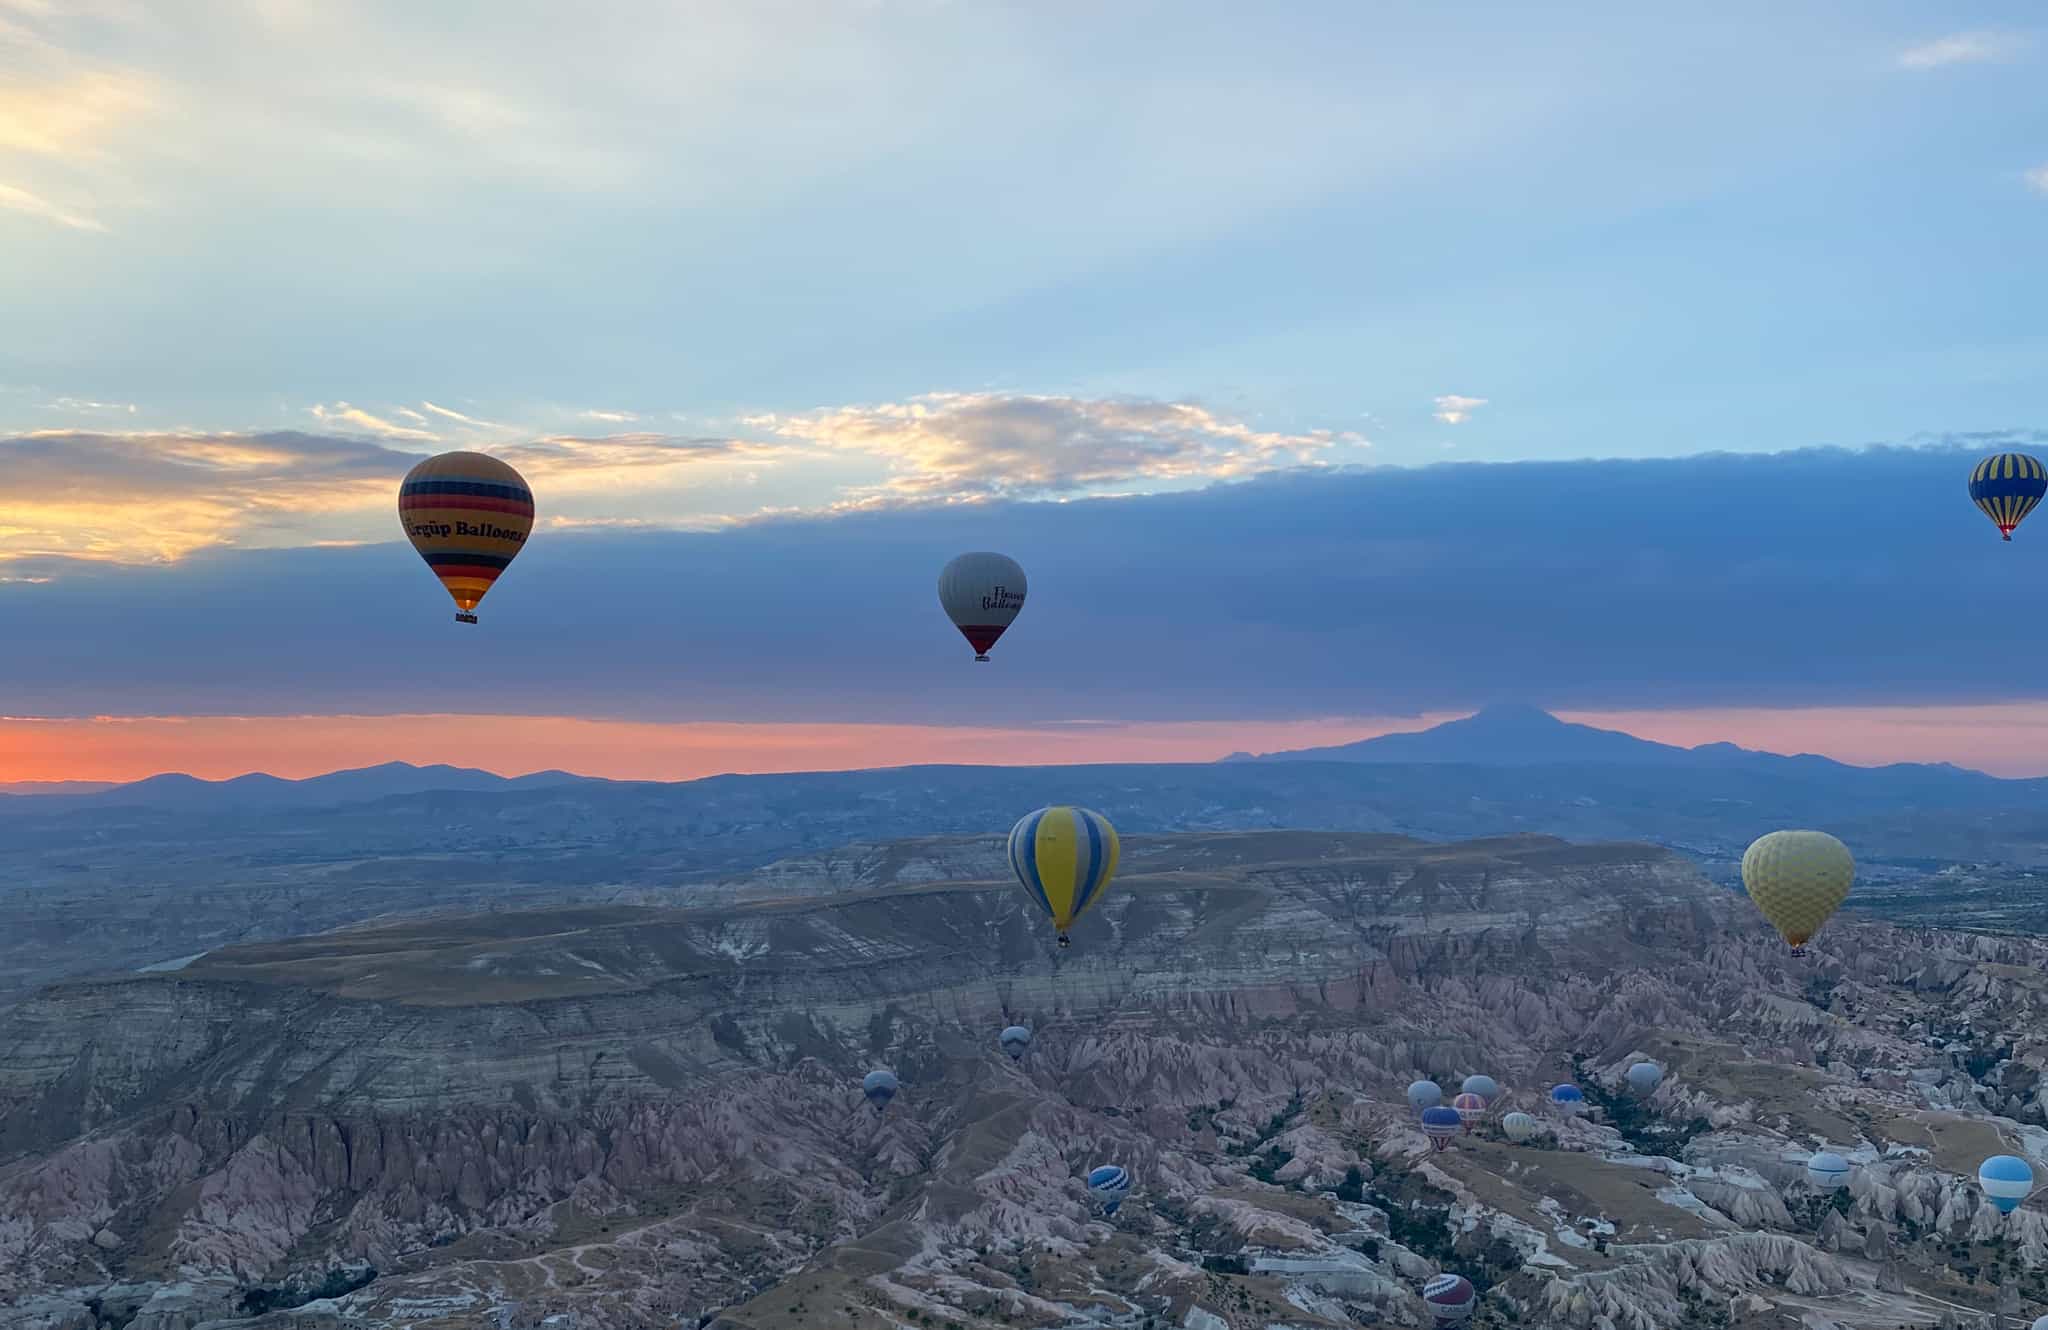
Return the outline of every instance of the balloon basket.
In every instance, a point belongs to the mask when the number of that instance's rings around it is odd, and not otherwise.
[[[1803,945],[1794,945],[1789,952],[1791,956],[1797,958],[1807,958],[1810,954],[1809,950]]]
[[[978,662],[985,663],[990,662],[990,658],[986,653],[978,654],[973,658]]]
[[[1069,948],[1070,944],[1070,937],[1064,933],[1057,934],[1057,946],[1063,950]]]
[[[475,624],[479,622],[478,616],[474,613],[464,612],[459,612],[454,616],[456,621],[460,623]]]

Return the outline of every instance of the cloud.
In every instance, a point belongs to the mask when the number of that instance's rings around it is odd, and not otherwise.
[[[1450,394],[1438,396],[1434,399],[1437,409],[1433,416],[1445,424],[1457,425],[1468,419],[1474,410],[1487,404],[1487,399]]]
[[[831,517],[786,516],[704,533],[544,526],[484,605],[479,630],[447,624],[447,601],[402,543],[336,549],[220,550],[170,566],[115,569],[19,564],[8,571],[57,581],[0,589],[0,623],[36,650],[0,653],[0,688],[14,714],[525,712],[667,720],[990,724],[992,678],[1002,725],[1089,718],[1155,722],[1435,712],[1515,697],[1563,709],[1994,703],[2048,696],[2048,684],[1986,664],[2048,656],[2048,619],[2020,612],[2019,563],[2048,532],[2037,513],[2008,546],[1961,494],[1961,478],[1983,449],[2033,444],[2026,434],[1932,446],[1620,461],[1315,470],[1145,497],[895,507]],[[932,579],[953,553],[1001,548],[1029,570],[1032,598],[990,666],[977,666],[936,605]],[[333,455],[329,470],[374,475],[379,508],[408,458],[364,441]],[[147,513],[150,477],[126,482],[134,504],[111,520]],[[0,468],[0,493],[21,493],[20,475]]]
[[[378,436],[426,442],[437,442],[440,436],[430,431],[399,425],[343,401],[331,405],[317,404],[308,408],[308,412],[329,428],[352,426]]]
[[[41,218],[74,229],[105,233],[108,229],[105,224],[92,217],[68,210],[22,188],[0,183],[0,209],[10,210]]]
[[[2048,163],[2028,170],[2025,174],[2025,179],[2030,188],[2038,193],[2048,196]]]
[[[495,431],[509,431],[512,427],[476,418],[437,404],[431,401],[422,400],[420,404],[425,411],[476,429]]]
[[[117,413],[136,414],[139,408],[133,403],[107,403],[71,397],[59,397],[49,404],[50,409],[86,414]]]
[[[715,437],[684,437],[653,433],[627,433],[594,437],[556,435],[491,450],[530,478],[547,477],[572,480],[578,477],[600,477],[609,482],[644,484],[648,478],[642,475],[628,479],[623,473],[722,463],[770,464],[799,455],[798,451],[785,445]]]
[[[360,508],[382,499],[415,458],[372,443],[288,432],[248,435],[173,433],[123,434],[46,431],[0,440],[0,562],[55,557],[126,563],[174,560],[215,545],[296,543],[297,523],[320,515]]]
[[[1937,68],[1960,64],[1993,62],[2008,58],[2025,49],[2026,39],[2016,34],[1985,30],[1954,34],[1911,47],[1900,53],[1897,63],[1902,68],[1918,70]]]
[[[631,423],[637,421],[640,417],[630,412],[590,409],[579,413],[583,418],[612,423]]]
[[[826,449],[881,458],[893,474],[856,498],[970,499],[1040,495],[1069,495],[1116,485],[1199,482],[1241,477],[1314,460],[1341,444],[1369,447],[1363,436],[1339,431],[1266,432],[1189,402],[936,392],[901,403],[845,407],[802,414],[753,416],[744,423],[783,438],[805,441]]]
[[[115,126],[133,121],[156,101],[150,80],[135,75],[107,70],[82,72],[51,80],[0,85],[0,150],[63,157],[87,152]]]

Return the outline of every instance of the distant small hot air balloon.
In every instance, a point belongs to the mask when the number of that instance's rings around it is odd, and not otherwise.
[[[1497,1083],[1492,1077],[1481,1074],[1467,1076],[1460,1087],[1463,1092],[1478,1095],[1490,1104],[1500,1095],[1500,1089]]]
[[[1012,1025],[1002,1031],[999,1038],[1001,1047],[1014,1060],[1020,1060],[1028,1050],[1032,1042],[1032,1032],[1027,1028],[1020,1025]]]
[[[1483,1119],[1487,1106],[1486,1100],[1475,1092],[1464,1092],[1455,1097],[1452,1102],[1452,1107],[1463,1125],[1465,1131],[1469,1132]]]
[[[938,583],[939,598],[946,613],[976,652],[976,661],[987,662],[989,649],[1014,621],[1024,604],[1027,589],[1024,571],[1014,560],[994,552],[975,552],[958,555],[943,568]]]
[[[1793,955],[1805,955],[1805,944],[1847,897],[1854,875],[1854,860],[1846,846],[1830,834],[1808,830],[1784,830],[1765,834],[1747,848],[1740,867],[1746,890],[1766,918],[1791,946]]]
[[[1826,1150],[1815,1154],[1807,1161],[1806,1170],[1810,1181],[1818,1188],[1825,1191],[1837,1190],[1846,1184],[1851,1168],[1849,1162],[1841,1155]]]
[[[1551,1102],[1558,1111],[1568,1116],[1577,1115],[1585,1110],[1585,1098],[1583,1092],[1573,1083],[1559,1083],[1550,1093]]]
[[[1095,1168],[1088,1174],[1087,1183],[1088,1190],[1102,1206],[1106,1215],[1113,1215],[1132,1188],[1132,1177],[1125,1168],[1115,1165],[1102,1165]]]
[[[1627,1068],[1625,1078],[1630,1087],[1640,1095],[1649,1095],[1661,1084],[1663,1073],[1660,1067],[1652,1061],[1638,1061]]]
[[[457,621],[476,624],[475,608],[524,546],[534,523],[534,498],[520,474],[507,463],[481,453],[456,451],[425,459],[413,467],[401,484],[398,513],[408,539],[458,605]]]
[[[2048,469],[2039,461],[2023,453],[2004,453],[1985,458],[1976,464],[1971,474],[1968,489],[1970,499],[1999,529],[2004,540],[2010,541],[2012,532],[2048,493]]]
[[[2034,1321],[2031,1326],[2030,1330],[2048,1330],[2048,1316],[2042,1316]]]
[[[1421,1111],[1440,1104],[1443,1098],[1441,1087],[1434,1080],[1422,1079],[1412,1082],[1407,1089],[1407,1098],[1412,1108]]]
[[[1429,1280],[1424,1286],[1423,1299],[1439,1327],[1461,1324],[1471,1317],[1476,1303],[1476,1291],[1470,1281],[1461,1276],[1443,1272]]]
[[[1430,1106],[1421,1112],[1422,1129],[1429,1140],[1434,1151],[1443,1151],[1463,1128],[1463,1121],[1457,1109],[1443,1106]]]
[[[885,1108],[898,1091],[898,1081],[894,1074],[886,1069],[877,1069],[868,1073],[864,1079],[862,1087],[865,1096],[878,1112]]]
[[[1978,1171],[1978,1181],[1987,1196],[2001,1213],[2012,1213],[2032,1191],[2033,1175],[2031,1167],[2025,1160],[2009,1155],[1998,1155],[1986,1159]]]
[[[1502,1128],[1509,1140],[1519,1143],[1528,1139],[1534,1135],[1536,1127],[1535,1119],[1526,1113],[1517,1111],[1507,1114],[1502,1120]]]
[[[1020,820],[1010,834],[1008,846],[1012,870],[1032,903],[1052,919],[1060,948],[1069,946],[1069,929],[1104,895],[1118,865],[1119,839],[1107,819],[1087,809],[1057,806],[1039,809]]]

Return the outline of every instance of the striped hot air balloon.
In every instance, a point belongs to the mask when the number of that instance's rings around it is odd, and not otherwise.
[[[1748,894],[1797,955],[1805,955],[1805,944],[1845,900],[1854,877],[1854,860],[1846,846],[1831,834],[1809,830],[1782,830],[1766,834],[1748,846],[1741,863],[1741,875]]]
[[[2031,1192],[2033,1184],[2033,1171],[2025,1160],[2009,1155],[1998,1155],[1986,1159],[1979,1168],[1978,1181],[1987,1196],[2001,1213],[2009,1214],[2021,1204]]]
[[[1559,1083],[1550,1093],[1551,1104],[1562,1114],[1572,1116],[1583,1112],[1585,1107],[1585,1096],[1578,1086],[1570,1083]]]
[[[1455,1096],[1451,1106],[1461,1121],[1466,1132],[1470,1132],[1483,1118],[1487,1108],[1487,1101],[1477,1093],[1467,1092]]]
[[[1069,929],[1105,893],[1118,865],[1119,840],[1108,819],[1090,810],[1063,805],[1038,809],[1020,820],[1009,835],[1009,852],[1012,869],[1032,903],[1052,918],[1059,947],[1069,946]]]
[[[1999,529],[2004,540],[2010,541],[2012,532],[2048,493],[2048,471],[2039,460],[2022,453],[2004,453],[1982,459],[1972,470],[1968,490],[1971,500]]]
[[[475,608],[522,549],[534,523],[534,498],[520,474],[507,463],[481,453],[456,451],[429,458],[413,466],[400,487],[399,510],[402,526],[410,542],[456,602],[458,622],[477,623]]]
[[[1525,1112],[1509,1112],[1502,1120],[1502,1128],[1509,1140],[1518,1143],[1528,1140],[1535,1134],[1536,1120]]]
[[[1460,1324],[1471,1318],[1476,1302],[1476,1289],[1465,1277],[1449,1273],[1442,1273],[1429,1280],[1423,1288],[1423,1300],[1434,1317],[1438,1328]]]
[[[1462,1128],[1461,1115],[1453,1108],[1439,1105],[1424,1109],[1421,1114],[1421,1126],[1434,1151],[1440,1152],[1447,1149],[1452,1139],[1458,1135]]]
[[[1132,1188],[1132,1177],[1126,1168],[1116,1165],[1101,1165],[1091,1170],[1087,1177],[1087,1188],[1102,1206],[1106,1215],[1114,1215],[1122,1202]]]

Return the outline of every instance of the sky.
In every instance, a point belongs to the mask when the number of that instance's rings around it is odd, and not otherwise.
[[[312,770],[392,757],[656,776],[930,760],[1191,759],[1344,740],[1515,699],[1668,739],[1802,746],[1852,760],[1950,759],[2014,774],[2047,772],[2048,689],[2017,666],[2044,646],[2013,585],[2039,569],[1961,501],[1962,473],[1981,450],[2041,443],[2048,295],[2048,24],[2031,4],[1576,5],[1565,20],[1516,5],[991,4],[943,0],[609,4],[593,15],[529,3],[0,1],[0,642],[0,781]],[[413,461],[455,447],[495,452],[532,482],[541,524],[468,630],[399,539],[390,494]],[[992,666],[972,666],[938,615],[930,583],[951,553],[992,546],[1025,562],[1034,598]]]

